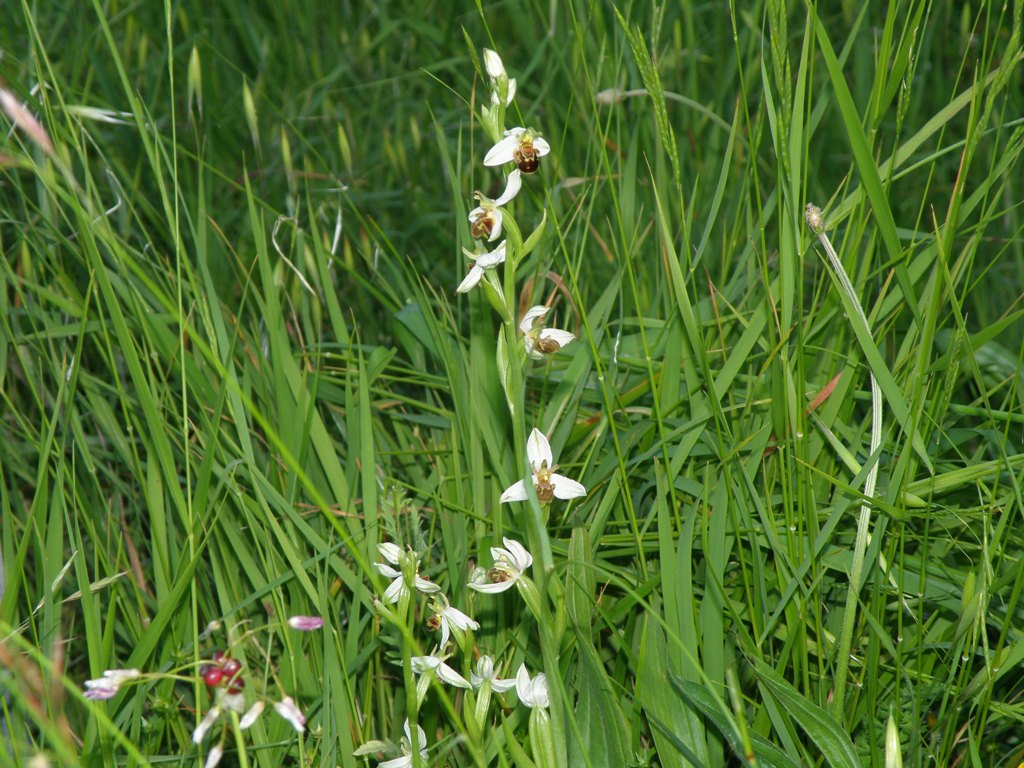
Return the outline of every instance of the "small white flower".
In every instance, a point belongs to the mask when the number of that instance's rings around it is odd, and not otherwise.
[[[494,594],[506,591],[511,588],[523,573],[527,569],[532,565],[533,559],[531,553],[519,542],[506,537],[502,539],[506,548],[492,547],[490,551],[494,560],[494,566],[486,572],[487,582],[475,579],[468,584],[469,588],[482,593]]]
[[[476,665],[475,671],[471,673],[470,681],[474,689],[479,689],[485,681],[490,681],[491,689],[496,692],[501,693],[509,690],[516,686],[516,679],[502,679],[495,676],[494,661],[488,656],[484,655],[479,658]]]
[[[221,744],[216,744],[209,751],[206,759],[204,763],[204,768],[214,768],[218,765],[222,758],[224,753]]]
[[[551,308],[542,305],[538,305],[529,309],[524,315],[520,324],[520,329],[524,335],[524,343],[527,354],[533,359],[541,360],[546,355],[551,355],[575,339],[575,335],[567,331],[544,327],[543,320]]]
[[[289,618],[287,623],[292,628],[299,631],[314,631],[323,627],[324,621],[322,617],[316,616],[307,616],[297,615]]]
[[[484,166],[498,166],[510,162],[514,162],[522,173],[530,174],[536,172],[539,164],[539,158],[547,155],[550,151],[550,146],[547,141],[530,129],[515,127],[504,132],[504,137],[487,152],[484,159]]]
[[[470,683],[455,670],[445,663],[445,658],[434,655],[411,657],[410,665],[413,672],[417,674],[434,674],[439,680],[455,687],[470,689]]]
[[[479,624],[460,610],[451,606],[443,593],[439,593],[432,606],[434,613],[427,621],[427,628],[433,630],[440,629],[442,633],[440,645],[442,649],[446,646],[453,630],[461,638],[463,633],[468,630],[479,630]]]
[[[505,261],[506,251],[506,241],[502,241],[494,251],[480,255],[476,255],[464,250],[467,256],[475,262],[470,271],[456,290],[457,293],[466,293],[478,284],[483,276],[485,271],[494,268]]]
[[[527,444],[527,455],[533,471],[533,481],[538,499],[541,503],[548,503],[554,498],[565,500],[585,496],[587,492],[584,486],[576,481],[554,472],[557,466],[554,462],[549,442],[543,433],[534,427],[529,437]],[[499,502],[523,501],[529,499],[524,481],[519,481],[504,491]]]
[[[401,747],[403,754],[401,757],[386,761],[379,764],[377,768],[411,768],[413,765],[410,726],[407,718],[404,725],[405,738],[402,740]],[[417,724],[417,742],[419,754],[424,761],[428,759],[428,754],[426,746],[426,734],[422,727]]]
[[[474,194],[480,205],[471,211],[468,217],[471,234],[476,239],[496,240],[500,235],[502,230],[503,212],[499,207],[507,204],[517,195],[521,188],[521,172],[515,168],[508,177],[505,189],[497,199],[491,200],[478,191]]]
[[[210,728],[222,714],[224,710],[218,705],[216,705],[208,710],[192,734],[192,740],[194,744],[198,744],[202,742]]]
[[[542,672],[538,674],[531,680],[524,663],[518,670],[515,684],[518,697],[523,704],[531,708],[546,708],[550,705],[546,677]]]
[[[246,730],[253,725],[262,713],[265,707],[264,701],[260,700],[255,702],[240,720],[239,725],[239,730]]]
[[[403,557],[415,557],[414,553],[405,553],[396,545],[392,543],[383,543],[378,545],[378,549],[383,557],[391,564],[399,566],[399,570],[385,563],[373,563],[377,570],[387,578],[392,579],[391,583],[384,593],[383,597],[384,601],[392,604],[398,603],[402,596],[409,593],[401,568]],[[421,577],[417,573],[414,578],[415,587],[418,591],[428,594],[440,591],[440,587],[432,582]]]
[[[305,729],[306,719],[291,697],[287,696],[279,702],[274,702],[273,706],[276,712],[283,718],[288,721],[297,732],[302,733]]]
[[[103,676],[98,679],[86,680],[84,684],[86,689],[85,698],[93,700],[105,700],[113,697],[124,682],[140,677],[142,673],[137,669],[114,669],[104,671]]]

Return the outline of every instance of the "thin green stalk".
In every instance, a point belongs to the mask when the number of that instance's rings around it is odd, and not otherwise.
[[[862,583],[867,546],[870,540],[869,530],[871,505],[865,500],[860,507],[847,599],[844,611],[838,649],[837,666],[834,683],[833,714],[837,721],[843,722],[845,691],[849,668],[849,657],[856,617],[857,600]],[[818,238],[827,255],[834,276],[870,337],[870,326],[854,288],[826,233],[820,210],[812,204],[808,204],[805,217],[809,227]],[[881,390],[871,372],[870,377],[872,408],[872,423],[869,447],[870,459],[873,463],[865,479],[864,490],[864,499],[870,499],[874,496],[879,466],[877,452],[881,444],[882,422],[882,403]]]

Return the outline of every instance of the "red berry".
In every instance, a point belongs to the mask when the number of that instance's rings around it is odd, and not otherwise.
[[[229,658],[223,663],[222,668],[225,676],[229,679],[236,675],[241,670],[242,666],[241,662]]]
[[[218,667],[213,666],[207,669],[202,676],[206,685],[212,688],[215,687],[221,683],[224,677],[223,671]]]
[[[244,679],[240,676],[239,676],[232,680],[231,679],[228,689],[227,688],[229,694],[236,694],[241,693],[244,687]]]
[[[225,651],[219,650],[213,653],[213,662],[220,664],[226,657]]]

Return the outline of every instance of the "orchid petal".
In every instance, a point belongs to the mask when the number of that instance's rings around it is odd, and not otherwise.
[[[374,567],[384,576],[391,579],[397,578],[401,576],[401,572],[384,563],[373,563]]]
[[[537,428],[533,428],[527,442],[527,454],[530,464],[535,470],[545,465],[549,467],[553,466],[554,462],[549,442],[546,436]]]
[[[440,591],[440,586],[433,582],[423,578],[417,575],[415,578],[415,586],[417,590],[425,594],[432,594]]]
[[[456,293],[466,293],[478,284],[484,273],[482,268],[474,264],[466,276],[456,289]]]
[[[532,554],[518,541],[505,537],[502,542],[507,546],[507,550],[517,568],[521,572],[526,570],[532,565],[533,559]]]
[[[384,602],[393,604],[398,603],[405,589],[404,579],[400,574],[399,577],[393,580],[382,596]]]
[[[522,183],[520,170],[516,168],[508,176],[505,189],[499,197],[494,203],[495,206],[501,206],[507,204],[517,195],[521,188]]]
[[[389,562],[395,565],[400,565],[400,560],[402,553],[401,547],[391,542],[387,542],[378,544],[378,549],[381,555]]]
[[[469,583],[467,586],[475,591],[486,594],[497,594],[506,591],[515,585],[515,580],[512,579],[500,582],[478,583]]]
[[[552,328],[545,328],[540,333],[540,339],[552,340],[559,344],[560,347],[563,347],[575,340],[575,335],[570,332],[564,330]]]
[[[524,314],[520,323],[520,329],[524,334],[528,334],[533,328],[536,320],[544,318],[551,308],[541,305],[537,305],[532,307]]]
[[[526,501],[528,498],[525,482],[520,480],[505,490],[500,497],[500,503],[506,503],[516,501]]]
[[[436,670],[436,676],[444,682],[455,687],[470,689],[471,687],[470,683],[455,670],[445,663],[441,663]]]
[[[554,497],[565,500],[581,497],[587,495],[586,489],[583,485],[576,481],[559,474],[551,474],[550,481],[554,488]]]
[[[492,147],[486,154],[483,162],[485,166],[497,166],[508,162],[512,162],[514,158],[514,153],[519,146],[521,137],[526,129],[519,127],[505,132],[505,137]]]
[[[412,768],[413,763],[411,755],[406,755],[394,759],[379,763],[377,768]]]

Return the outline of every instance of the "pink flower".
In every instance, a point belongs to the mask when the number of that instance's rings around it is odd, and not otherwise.
[[[286,696],[282,701],[273,703],[275,711],[282,717],[290,723],[297,732],[301,733],[305,731],[306,718],[291,697]]]
[[[288,619],[288,625],[295,630],[307,632],[317,630],[323,627],[324,621],[322,617],[297,615],[293,616]]]
[[[115,696],[122,684],[127,681],[140,677],[142,673],[137,669],[114,669],[104,671],[102,678],[86,680],[84,684],[86,688],[85,698],[92,700],[106,700]]]

